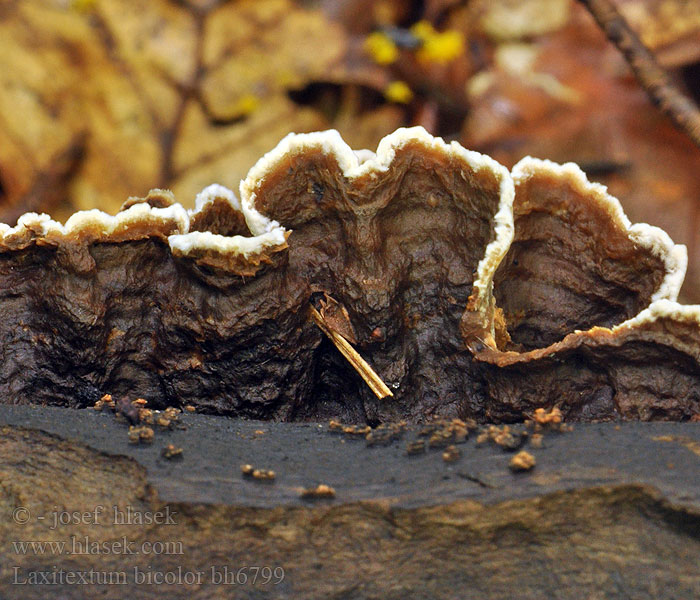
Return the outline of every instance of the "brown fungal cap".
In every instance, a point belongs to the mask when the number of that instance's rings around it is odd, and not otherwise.
[[[685,251],[654,227],[630,224],[617,203],[573,166],[525,159],[510,173],[495,161],[412,128],[399,130],[381,141],[376,153],[355,154],[334,131],[289,136],[258,162],[241,185],[241,199],[222,186],[209,186],[197,197],[195,209],[187,212],[166,192],[156,189],[143,199],[131,199],[115,217],[94,210],[74,214],[63,226],[44,215],[24,214],[16,227],[0,226],[0,289],[13,291],[0,296],[0,343],[4,347],[0,394],[15,401],[90,407],[108,391],[116,398],[148,397],[150,411],[186,401],[201,411],[263,419],[324,420],[335,415],[359,436],[371,433],[356,423],[467,417],[479,420],[517,420],[537,407],[559,406],[566,421],[607,418],[687,418],[699,412],[700,366],[700,309],[674,303],[685,269]],[[395,395],[391,401],[377,398],[311,320],[309,307],[323,298],[327,321],[355,343],[357,351]],[[120,404],[120,413],[137,424],[146,407]],[[458,442],[465,429],[437,435],[434,445]],[[174,411],[153,416],[153,422],[177,420]]]

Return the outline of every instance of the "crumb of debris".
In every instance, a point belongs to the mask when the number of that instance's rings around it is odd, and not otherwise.
[[[364,437],[367,443],[367,446],[388,445],[401,438],[407,429],[407,422],[404,420],[395,422],[383,423],[374,428],[368,425],[363,426],[359,425],[347,425],[335,419],[331,419],[328,424],[328,431],[335,433],[341,433],[348,437]]]
[[[159,415],[156,419],[155,421],[157,425],[163,428],[170,428],[172,424],[172,421],[164,415]]]
[[[153,425],[155,421],[154,414],[153,410],[144,408],[140,408],[138,412],[139,420],[141,422],[149,425]]]
[[[429,437],[428,442],[428,446],[431,448],[437,448],[444,447],[450,444],[452,440],[452,436],[448,433],[443,431],[436,431]]]
[[[407,445],[406,450],[406,454],[410,456],[410,455],[414,455],[418,454],[425,453],[426,449],[424,440],[419,439],[411,442]]]
[[[523,450],[512,457],[509,463],[509,467],[513,472],[527,471],[532,469],[535,465],[535,459],[533,455]]]
[[[161,452],[162,456],[167,459],[181,458],[183,453],[183,449],[181,447],[177,447],[172,444],[169,444],[163,448]]]
[[[494,425],[490,425],[479,433],[476,441],[478,445],[487,441],[491,441],[505,450],[510,451],[516,450],[522,446],[530,435],[526,429],[516,430],[507,425],[498,426]]]
[[[454,445],[450,445],[445,448],[442,454],[443,461],[448,462],[453,462],[459,459],[461,455],[461,451]]]
[[[303,489],[301,493],[301,497],[305,499],[328,498],[334,498],[336,494],[335,489],[325,484],[320,484],[314,488],[307,488]]]
[[[192,413],[196,411],[196,407],[192,405],[187,405],[184,407],[185,411]]]
[[[251,477],[258,480],[274,480],[276,476],[276,472],[272,470],[260,469],[256,468],[252,465],[248,464],[243,464],[245,465],[241,465],[241,471],[244,476]]]
[[[154,432],[152,428],[147,426],[137,426],[133,425],[129,427],[128,435],[130,443],[151,443],[154,436]]]
[[[455,444],[464,443],[469,435],[469,431],[476,428],[476,423],[470,420],[466,422],[460,419],[456,418],[451,420],[440,420],[434,421],[423,426],[418,432],[418,437],[428,437],[428,446],[431,448],[443,448],[451,444]]]
[[[460,419],[456,418],[451,420],[439,420],[433,421],[425,425],[418,431],[417,436],[430,437],[437,433],[444,437],[451,435],[455,438],[455,441],[459,443],[466,440],[470,430],[474,430],[477,426],[475,421],[471,420],[464,421]]]
[[[276,472],[272,470],[258,469],[254,469],[252,473],[252,478],[260,480],[274,480],[276,476]]]
[[[407,427],[406,421],[398,421],[400,422],[382,424],[375,428],[366,434],[365,438],[368,446],[385,445],[390,445],[393,441],[401,439]]]
[[[543,435],[540,433],[533,433],[531,437],[530,438],[530,443],[532,447],[536,448],[540,448],[542,447],[543,439]]]
[[[538,424],[543,425],[558,424],[562,422],[562,415],[560,410],[558,407],[554,407],[548,412],[543,408],[539,408],[535,410],[533,420]]]
[[[111,394],[104,394],[95,404],[93,407],[96,410],[101,410],[104,408],[108,408],[114,410],[115,406],[115,403],[113,399]]]
[[[338,432],[342,432],[344,425],[340,422],[336,420],[330,419],[328,427],[330,431]]]
[[[528,427],[533,427],[536,432],[546,429],[551,431],[568,432],[573,430],[573,426],[564,424],[562,413],[558,407],[553,407],[549,412],[542,408],[537,408],[531,418],[525,422]]]
[[[132,405],[134,405],[139,408],[144,408],[147,404],[147,400],[142,398],[139,398],[133,401],[132,400]]]
[[[265,431],[261,430],[255,430],[254,433],[256,435],[264,435],[265,433]]]
[[[348,425],[350,426],[343,426],[342,432],[347,435],[365,436],[372,431],[371,426]]]

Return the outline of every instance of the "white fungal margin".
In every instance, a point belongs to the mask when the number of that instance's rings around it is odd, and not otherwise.
[[[676,300],[685,277],[688,259],[686,247],[673,242],[667,233],[660,228],[644,223],[632,224],[624,212],[619,200],[608,193],[606,186],[590,181],[578,165],[574,163],[559,164],[548,160],[536,159],[528,156],[519,161],[512,170],[512,176],[516,186],[537,173],[547,172],[560,179],[566,179],[577,192],[596,201],[598,205],[602,206],[619,229],[625,232],[628,238],[638,246],[646,249],[654,256],[660,259],[664,264],[665,276],[651,298],[651,303],[660,300]]]
[[[64,225],[52,219],[46,214],[26,213],[19,218],[16,226],[12,227],[5,224],[0,224],[0,242],[7,242],[14,237],[30,234],[36,237],[43,237],[54,236],[60,237],[90,235],[90,237],[103,237],[107,238],[120,231],[127,230],[130,226],[150,221],[154,221],[165,225],[169,225],[181,231],[187,230],[189,226],[189,217],[182,205],[176,204],[163,208],[155,208],[146,203],[137,203],[113,216],[96,209],[75,212]]]
[[[589,181],[581,169],[573,163],[562,164],[526,157],[517,164],[511,172],[492,158],[464,148],[456,142],[447,143],[431,135],[421,127],[400,128],[381,140],[376,151],[364,150],[353,151],[335,130],[304,134],[290,134],[257,162],[240,185],[240,201],[230,189],[218,184],[210,185],[197,195],[194,209],[186,210],[177,202],[164,208],[153,207],[147,202],[138,202],[113,216],[96,209],[77,212],[63,225],[45,214],[25,213],[14,227],[0,223],[0,246],[9,249],[27,244],[39,237],[58,239],[69,236],[78,240],[129,239],[130,228],[135,238],[144,235],[136,226],[151,222],[170,232],[168,242],[172,250],[181,255],[195,255],[203,251],[240,254],[245,257],[286,244],[287,232],[280,224],[257,211],[255,207],[256,194],[270,172],[290,156],[316,150],[334,158],[347,180],[378,176],[389,169],[399,149],[409,144],[415,144],[462,162],[466,170],[475,173],[485,169],[497,179],[499,199],[493,215],[492,236],[477,267],[472,308],[481,315],[487,328],[493,330],[493,278],[497,268],[510,247],[514,233],[513,205],[516,185],[537,173],[548,172],[559,178],[565,178],[579,193],[595,200],[632,242],[664,261],[665,276],[651,298],[651,305],[634,317],[616,326],[613,331],[667,317],[700,324],[700,306],[684,306],[675,302],[684,278],[687,266],[687,252],[685,246],[675,244],[663,230],[643,223],[631,224],[618,200],[608,194],[604,186]],[[190,231],[190,220],[218,199],[226,200],[233,210],[242,212],[252,236],[226,236],[204,231]],[[170,197],[170,191],[154,190]]]
[[[676,322],[682,322],[700,325],[700,305],[686,305],[667,299],[661,299],[653,302],[645,309],[641,311],[635,316],[612,328],[613,332],[632,329],[639,326],[656,322],[665,319],[669,319]]]
[[[512,207],[514,195],[513,182],[507,169],[491,157],[466,149],[456,142],[446,143],[442,138],[432,136],[423,127],[399,128],[381,140],[375,153],[368,150],[353,151],[342,138],[337,130],[332,130],[303,134],[289,134],[272,150],[259,159],[240,185],[241,203],[251,230],[255,232],[263,232],[264,223],[255,221],[256,217],[247,211],[253,211],[257,192],[265,177],[290,156],[303,154],[312,151],[319,151],[334,158],[346,179],[351,180],[366,176],[375,177],[389,169],[398,150],[408,144],[419,144],[428,150],[436,151],[464,162],[466,168],[474,172],[486,169],[499,180],[500,200],[494,216],[492,240],[485,249],[484,256],[479,263],[474,287],[478,294],[477,309],[485,312],[490,301],[493,278],[496,268],[507,252],[513,239],[513,214]]]
[[[205,188],[196,196],[194,209],[187,212],[190,219],[218,199],[222,199],[228,202],[234,211],[242,212],[252,236],[245,236],[239,235],[227,236],[206,231],[184,232],[168,236],[168,240],[171,250],[185,256],[203,251],[208,251],[226,254],[238,254],[246,258],[251,255],[258,254],[269,248],[278,247],[286,243],[286,230],[276,221],[267,218],[252,207],[242,207],[241,203],[232,190],[220,184],[212,184]]]

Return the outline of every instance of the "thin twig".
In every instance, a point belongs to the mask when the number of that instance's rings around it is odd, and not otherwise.
[[[695,102],[676,87],[670,76],[657,62],[651,51],[646,47],[617,10],[610,0],[580,0],[593,16],[609,38],[623,54],[642,86],[655,104],[672,119],[676,126],[687,134],[696,145],[700,147],[700,110]]]
[[[394,395],[391,391],[370,366],[357,352],[347,340],[341,335],[328,326],[322,316],[315,307],[311,306],[311,314],[313,319],[316,324],[329,338],[348,361],[359,374],[379,399]]]

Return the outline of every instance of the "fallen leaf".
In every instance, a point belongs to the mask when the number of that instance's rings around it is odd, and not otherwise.
[[[700,60],[700,4],[693,0],[614,0],[618,9],[648,48],[654,51],[661,63],[669,67],[675,67]]]
[[[235,187],[256,159],[288,132],[318,130],[329,125],[323,116],[307,107],[296,107],[286,93],[320,77],[345,54],[346,42],[342,28],[327,21],[320,12],[302,9],[288,0],[244,0],[230,4],[219,1],[174,3],[166,0],[95,0],[91,2],[70,2],[66,0],[28,0],[24,2],[0,2],[0,36],[6,40],[0,60],[0,221],[12,221],[25,210],[43,210],[63,219],[75,210],[96,207],[114,213],[128,196],[142,195],[152,187],[174,187],[182,199],[192,198],[203,184],[218,180]]]

